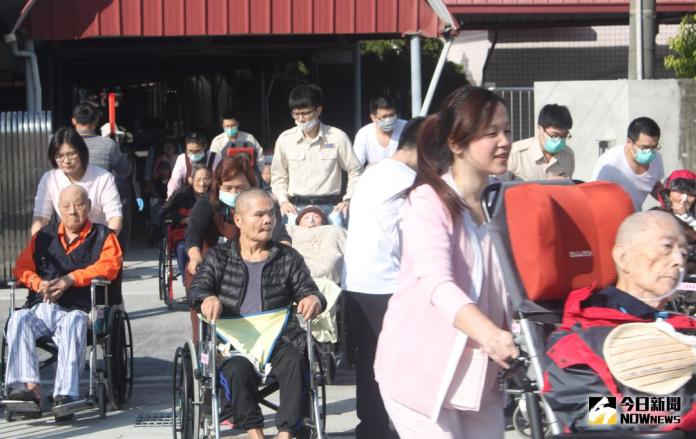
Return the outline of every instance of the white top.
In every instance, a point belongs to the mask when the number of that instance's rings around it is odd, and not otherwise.
[[[348,232],[344,259],[343,288],[348,291],[372,294],[391,294],[396,292],[400,264],[401,248],[400,232],[401,208],[406,198],[396,196],[409,188],[414,183],[416,172],[404,164],[394,159],[387,159],[367,169],[361,177],[351,200],[350,207]]]
[[[662,180],[664,176],[663,160],[660,152],[657,152],[655,159],[651,162],[647,171],[640,175],[636,174],[630,167],[624,152],[624,144],[610,149],[600,156],[596,164],[592,174],[591,180],[594,181],[600,180],[614,182],[623,188],[631,197],[636,211],[640,211],[646,198],[652,191],[656,183]]]
[[[119,195],[112,174],[100,167],[88,165],[84,175],[81,180],[74,183],[86,189],[92,204],[88,217],[91,222],[107,225],[109,219],[122,216],[122,207]],[[36,195],[33,216],[50,219],[54,210],[60,219],[59,198],[61,190],[73,183],[61,169],[53,169],[44,173],[39,183]]]
[[[367,164],[374,164],[382,160],[393,156],[397,149],[402,130],[407,121],[398,118],[396,124],[392,132],[389,144],[385,148],[380,144],[377,138],[375,123],[371,123],[362,127],[356,135],[353,145],[354,152],[360,164],[364,166]]]

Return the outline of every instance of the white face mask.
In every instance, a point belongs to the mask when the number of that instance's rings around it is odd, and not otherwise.
[[[679,272],[679,276],[677,281],[674,287],[669,291],[661,296],[655,298],[650,300],[650,302],[658,302],[670,297],[676,292],[677,292],[679,288],[681,283],[683,282],[685,275],[685,269],[680,267]]]
[[[315,118],[302,122],[296,120],[295,122],[298,127],[305,133],[309,132],[310,131],[315,128],[319,121]]]

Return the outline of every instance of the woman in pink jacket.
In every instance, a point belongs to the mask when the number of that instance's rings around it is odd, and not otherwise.
[[[423,124],[418,150],[417,176],[404,207],[402,224],[403,248],[397,291],[390,300],[379,339],[375,364],[375,373],[387,411],[402,439],[419,438],[504,438],[503,396],[496,379],[499,369],[508,367],[506,361],[518,355],[511,332],[507,331],[507,299],[496,257],[485,227],[480,195],[489,182],[489,176],[506,172],[510,147],[508,114],[503,100],[486,89],[467,87],[455,91],[445,100],[440,111],[428,117]]]

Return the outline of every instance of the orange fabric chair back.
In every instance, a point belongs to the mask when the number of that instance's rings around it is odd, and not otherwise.
[[[527,296],[532,301],[564,299],[570,291],[596,283],[599,287],[614,283],[616,276],[611,251],[618,228],[622,221],[634,211],[630,196],[620,186],[607,182],[593,182],[577,185],[555,185],[525,184],[509,188],[504,194],[505,207],[512,255]]]

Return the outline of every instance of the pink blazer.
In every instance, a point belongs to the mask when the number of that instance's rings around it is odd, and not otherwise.
[[[453,224],[448,212],[431,186],[423,185],[412,191],[404,206],[402,225],[403,237],[401,265],[397,291],[390,299],[379,338],[375,363],[375,375],[381,390],[388,397],[437,421],[448,388],[467,342],[467,336],[453,326],[456,314],[466,304],[475,303],[481,290],[482,274],[481,250],[475,230],[475,226],[467,211]],[[472,410],[477,410],[483,388],[481,381],[486,374],[488,361],[473,361],[468,363],[464,384],[471,389]]]

